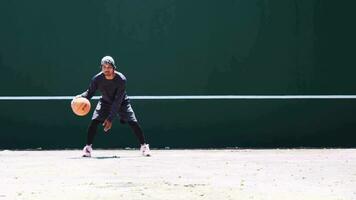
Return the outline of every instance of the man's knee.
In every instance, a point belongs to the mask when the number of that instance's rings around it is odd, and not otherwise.
[[[134,126],[138,124],[138,122],[136,121],[128,121],[128,123],[130,126]]]
[[[100,120],[93,119],[90,124],[90,127],[94,127],[98,126],[101,122]]]

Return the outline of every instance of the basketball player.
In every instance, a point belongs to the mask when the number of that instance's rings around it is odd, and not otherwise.
[[[118,71],[113,58],[109,56],[104,56],[101,61],[101,72],[96,75],[92,78],[88,89],[83,93],[74,98],[83,97],[90,100],[98,89],[102,95],[94,111],[91,122],[88,128],[87,139],[86,145],[83,149],[83,157],[90,157],[93,150],[92,146],[95,134],[96,135],[99,124],[104,125],[104,132],[108,133],[112,126],[113,119],[119,114],[121,124],[129,123],[128,124],[139,141],[141,145],[140,150],[143,156],[149,156],[151,155],[149,147],[146,143],[144,135],[132,108],[128,97],[126,93],[126,79],[124,75]]]

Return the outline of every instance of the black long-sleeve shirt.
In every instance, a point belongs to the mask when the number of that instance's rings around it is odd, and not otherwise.
[[[101,102],[108,105],[111,105],[111,111],[107,119],[110,121],[115,117],[121,105],[124,101],[128,101],[129,99],[126,93],[126,78],[122,73],[115,71],[115,77],[111,80],[106,79],[103,73],[101,72],[94,76],[91,80],[89,87],[85,92],[80,95],[85,98],[90,99],[94,96],[96,90],[99,90],[102,95],[100,99]]]

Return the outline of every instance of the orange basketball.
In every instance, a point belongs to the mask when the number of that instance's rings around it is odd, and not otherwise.
[[[88,99],[81,97],[77,98],[74,98],[71,103],[71,107],[74,113],[79,116],[84,116],[89,113],[91,106],[91,105]]]

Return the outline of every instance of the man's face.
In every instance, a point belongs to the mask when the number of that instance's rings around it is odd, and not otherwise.
[[[110,64],[105,63],[101,66],[102,68],[102,72],[103,72],[105,76],[112,76],[114,73],[114,69],[112,65]]]

